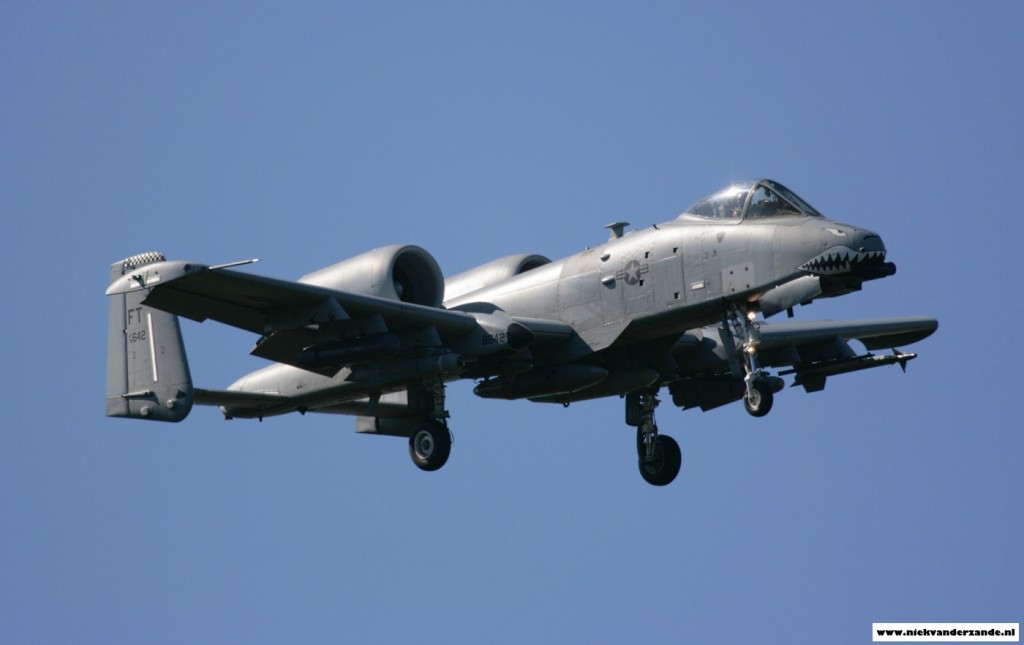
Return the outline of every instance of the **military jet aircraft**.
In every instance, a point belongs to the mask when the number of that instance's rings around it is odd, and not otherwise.
[[[765,180],[737,182],[694,204],[675,220],[626,233],[627,222],[612,223],[608,241],[555,262],[535,253],[506,256],[445,280],[434,258],[418,246],[398,245],[380,248],[314,272],[293,282],[255,275],[235,269],[252,261],[215,265],[168,260],[158,253],[137,254],[111,266],[106,415],[165,421],[184,420],[194,404],[219,406],[226,418],[259,418],[299,411],[355,415],[357,432],[408,438],[410,456],[417,467],[430,472],[446,464],[451,446],[444,383],[473,378],[476,396],[565,404],[612,395],[625,399],[625,423],[636,429],[639,472],[648,483],[661,487],[676,478],[681,462],[680,446],[655,425],[655,409],[665,388],[676,407],[709,409],[739,400],[755,418],[768,413],[788,374],[808,392],[822,390],[829,376],[891,364],[905,365],[916,355],[894,349],[927,338],[939,326],[933,318],[911,317],[840,322],[764,322],[766,318],[811,302],[860,290],[863,283],[895,274],[879,234],[828,219],[779,182]],[[243,377],[224,390],[194,388],[177,317],[200,321],[211,319],[258,335],[251,353],[275,363]],[[853,339],[865,346],[866,354],[851,348]]]

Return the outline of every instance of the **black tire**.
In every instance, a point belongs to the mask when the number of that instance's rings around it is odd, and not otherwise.
[[[770,386],[766,381],[758,380],[752,385],[756,395],[752,398],[746,394],[744,394],[743,400],[746,411],[752,416],[757,417],[763,417],[769,413],[773,405],[774,395]]]
[[[414,464],[420,469],[428,472],[437,470],[444,466],[449,457],[451,449],[451,436],[447,427],[438,421],[429,420],[417,425],[409,439],[409,453]]]
[[[647,461],[642,455],[639,460],[639,467],[640,473],[644,480],[653,486],[665,486],[672,482],[680,471],[682,459],[681,452],[678,444],[672,437],[659,435],[655,447],[653,460]]]

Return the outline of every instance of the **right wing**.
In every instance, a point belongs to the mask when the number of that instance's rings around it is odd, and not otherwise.
[[[924,317],[896,318],[832,322],[828,321],[759,323],[758,362],[763,367],[784,368],[779,375],[794,375],[793,384],[811,392],[823,390],[828,377],[893,364],[903,367],[917,355],[900,351],[895,348],[917,342],[931,335],[939,325],[935,319]],[[668,384],[675,403],[684,408],[698,407],[707,410],[741,399],[745,390],[741,355],[743,340],[723,332],[720,327],[710,326],[686,332],[675,345],[674,356],[680,368],[679,379]],[[861,354],[849,344],[856,339],[869,351]],[[871,350],[893,349],[891,354],[875,355]]]
[[[841,321],[786,322],[771,324],[761,324],[759,354],[763,364],[776,367],[791,366],[788,370],[780,371],[781,375],[795,375],[793,385],[803,386],[808,393],[825,388],[826,377],[887,365],[898,364],[905,369],[907,362],[915,358],[917,354],[900,352],[896,347],[915,343],[931,335],[939,327],[936,319],[925,317],[902,317],[902,318]],[[869,351],[865,354],[857,354],[849,344],[850,340],[858,340]],[[871,350],[891,349],[893,353],[885,355],[874,355]]]
[[[827,321],[764,323],[760,326],[761,348],[766,349],[788,346],[805,346],[833,340],[837,338],[844,340],[860,340],[868,350],[879,350],[915,343],[931,335],[938,328],[938,323],[935,319],[927,317],[903,317],[899,318],[835,322]]]

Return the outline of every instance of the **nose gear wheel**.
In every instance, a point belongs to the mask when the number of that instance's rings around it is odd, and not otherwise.
[[[760,332],[758,324],[753,321],[753,314],[744,315],[739,308],[734,306],[723,316],[722,332],[731,336],[735,341],[734,350],[731,355],[735,375],[742,369],[745,391],[743,397],[745,410],[753,417],[762,417],[766,415],[772,408],[774,396],[773,380],[778,381],[778,377],[773,377],[760,366],[757,353],[760,345]]]

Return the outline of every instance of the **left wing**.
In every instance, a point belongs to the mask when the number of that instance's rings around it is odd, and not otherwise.
[[[126,293],[142,289],[150,290],[144,301],[146,305],[200,322],[210,319],[258,334],[265,334],[312,324],[344,321],[377,316],[392,329],[403,330],[432,325],[441,333],[458,335],[468,332],[474,325],[474,318],[466,314],[383,298],[341,291],[304,283],[287,281],[183,261],[165,261],[145,266],[137,273],[123,276],[109,287],[107,295]]]
[[[144,265],[112,282],[106,295],[141,293],[143,305],[200,322],[210,319],[260,335],[252,354],[332,377],[344,366],[360,361],[393,358],[403,349],[426,349],[438,353],[457,353],[470,358],[517,351],[532,343],[561,342],[574,333],[569,326],[557,321],[517,320],[499,310],[485,313],[457,311],[340,290],[307,283],[287,281],[230,270],[227,265],[211,266],[182,261],[161,261]]]

